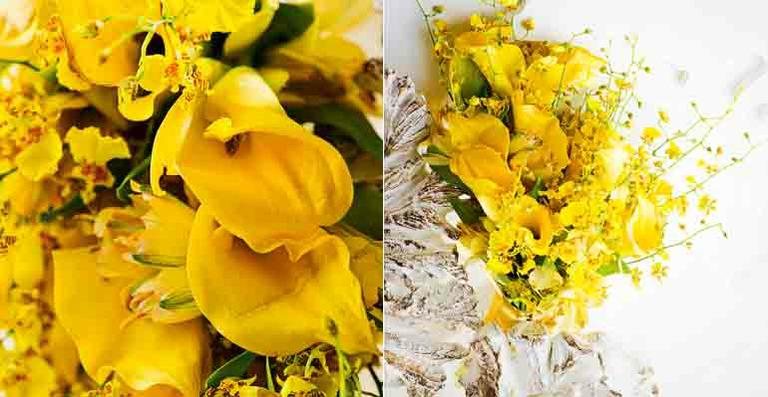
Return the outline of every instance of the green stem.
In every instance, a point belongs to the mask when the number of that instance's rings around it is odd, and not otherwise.
[[[149,168],[151,161],[151,157],[147,157],[129,172],[120,184],[116,190],[116,195],[118,199],[124,202],[130,202],[130,181],[135,177],[142,174]]]
[[[275,392],[275,388],[270,365],[270,361],[269,356],[265,356],[265,368],[267,380],[267,385],[269,390],[273,392]]]

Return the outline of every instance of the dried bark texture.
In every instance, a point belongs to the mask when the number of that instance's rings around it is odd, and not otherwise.
[[[445,218],[452,210],[446,198],[456,192],[430,171],[417,152],[418,144],[427,138],[431,119],[425,100],[417,92],[411,79],[388,70],[385,74],[384,112],[385,134],[384,186],[385,216],[384,245],[385,262],[384,311],[386,316],[384,350],[386,387],[387,395],[430,396],[650,396],[658,394],[651,369],[611,345],[600,334],[580,337],[567,335],[533,338],[503,333],[494,327],[482,324],[482,288],[459,262],[454,248],[458,232]]]

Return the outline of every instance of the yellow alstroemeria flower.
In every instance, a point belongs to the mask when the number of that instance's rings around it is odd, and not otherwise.
[[[660,217],[655,204],[645,196],[639,196],[635,205],[626,221],[626,227],[624,239],[624,255],[642,255],[653,251],[659,248],[661,244],[663,235],[663,230]]]
[[[0,59],[8,61],[26,61],[33,57],[37,43],[37,31],[46,20],[49,12],[46,1],[40,0],[9,0],[0,3]]]
[[[568,149],[568,139],[560,126],[558,119],[550,113],[543,110],[534,105],[514,105],[514,111],[515,129],[517,134],[513,137],[510,146],[510,153],[515,157],[526,159],[528,169],[532,171],[536,177],[540,177],[546,181],[557,175],[569,164]]]
[[[203,376],[209,367],[208,335],[191,298],[183,265],[193,211],[171,197],[157,198],[145,196],[149,208],[139,221],[145,227],[139,230],[133,213],[116,210],[108,211],[97,220],[95,231],[101,235],[103,246],[54,251],[55,307],[61,323],[74,340],[84,367],[90,376],[102,384],[114,371],[131,390],[156,391],[162,395],[178,395],[191,396],[199,394]]]

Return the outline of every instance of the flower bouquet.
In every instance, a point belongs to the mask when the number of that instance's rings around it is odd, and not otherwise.
[[[588,29],[562,42],[528,40],[536,25],[532,19],[516,20],[522,3],[501,0],[491,16],[473,15],[464,24],[453,26],[440,19],[444,7],[422,8],[447,100],[434,99],[432,112],[407,78],[392,73],[385,93],[398,99],[388,101],[385,171],[386,190],[398,193],[385,197],[387,242],[394,240],[385,262],[386,319],[399,318],[396,327],[388,328],[388,364],[410,393],[446,391],[470,395],[593,393],[646,390],[638,395],[655,394],[647,367],[636,365],[629,386],[618,386],[602,359],[591,363],[591,350],[601,351],[602,341],[577,335],[587,325],[589,309],[599,306],[608,296],[607,277],[629,277],[638,286],[646,275],[662,280],[667,273],[668,251],[677,246],[690,246],[694,237],[712,228],[725,233],[719,223],[709,221],[717,202],[703,190],[711,179],[743,160],[756,146],[745,133],[743,154],[726,156],[723,148],[710,145],[709,137],[734,106],[715,116],[707,116],[693,103],[694,120],[682,129],[674,129],[667,113],[659,109],[655,125],[635,127],[635,114],[647,107],[634,91],[640,77],[651,72],[636,50],[637,38],[625,38],[632,57],[622,68],[609,61],[608,49],[596,53],[576,44],[580,36],[592,33]],[[694,163],[698,173],[678,176],[684,163]],[[406,288],[422,279],[427,293]],[[429,239],[419,233],[427,228],[435,232]],[[531,364],[548,355],[548,364]],[[549,347],[541,349],[540,338],[545,338]]]
[[[366,117],[380,114],[381,60],[373,59],[341,33],[373,15],[373,4],[363,0],[350,7],[341,1],[205,0],[111,2],[21,0],[4,2],[0,16],[0,197],[2,208],[0,278],[0,394],[7,396],[85,395],[94,396],[194,396],[361,395],[360,371],[367,370],[375,381],[381,327],[381,141]]]

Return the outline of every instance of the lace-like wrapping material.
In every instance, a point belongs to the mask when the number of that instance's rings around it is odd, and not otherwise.
[[[384,351],[387,394],[395,396],[653,396],[658,394],[651,369],[622,351],[599,334],[583,336],[559,335],[548,337],[528,337],[503,333],[494,327],[482,324],[482,279],[460,264],[454,250],[458,232],[445,218],[452,210],[446,198],[456,192],[430,171],[418,154],[416,146],[427,137],[431,118],[424,98],[418,94],[410,78],[388,70],[385,74],[385,141],[384,182],[385,228],[384,233],[385,265],[384,309],[386,317]]]

